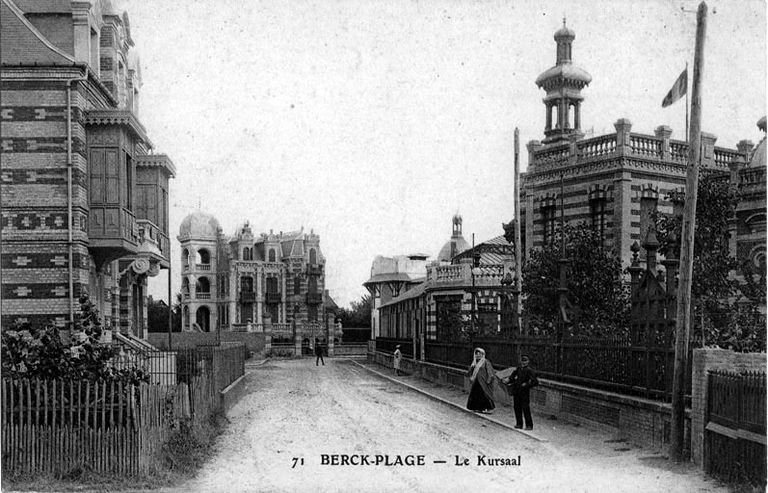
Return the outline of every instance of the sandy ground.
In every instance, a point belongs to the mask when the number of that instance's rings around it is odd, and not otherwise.
[[[337,491],[376,492],[395,491],[454,492],[481,491],[633,492],[727,492],[689,467],[677,468],[665,466],[662,459],[618,444],[595,432],[567,428],[561,424],[541,423],[543,434],[558,425],[557,440],[542,442],[430,399],[395,382],[380,377],[345,359],[328,359],[325,366],[315,367],[313,359],[270,361],[247,372],[247,393],[229,413],[230,424],[216,444],[216,454],[194,480],[163,492],[270,492]],[[424,466],[346,465],[322,465],[323,454],[365,455],[373,462],[376,455],[388,455],[391,462],[409,455],[424,455]],[[478,457],[520,459],[520,465],[478,466]],[[456,466],[456,456],[469,459],[469,465]],[[509,412],[508,408],[498,408],[497,413]]]

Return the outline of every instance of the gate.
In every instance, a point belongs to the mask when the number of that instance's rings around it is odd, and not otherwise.
[[[766,372],[747,372],[741,373],[722,371],[709,371],[708,378],[707,406],[704,448],[704,466],[707,473],[722,480],[734,483],[749,483],[765,488],[766,481]]]

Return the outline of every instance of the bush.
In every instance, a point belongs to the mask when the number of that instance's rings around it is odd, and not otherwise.
[[[98,379],[117,380],[135,384],[149,380],[149,375],[140,367],[118,367],[113,361],[119,354],[118,347],[99,343],[103,332],[97,311],[87,296],[81,296],[80,301],[81,311],[69,336],[64,338],[60,332],[59,328],[52,324],[41,327],[34,327],[28,324],[16,326],[1,333],[2,373],[4,377],[19,378],[63,379]]]

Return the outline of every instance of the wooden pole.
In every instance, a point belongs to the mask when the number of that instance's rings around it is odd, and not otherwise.
[[[172,345],[173,307],[172,288],[171,284],[172,280],[172,265],[170,251],[170,245],[169,243],[168,258],[168,325],[167,329],[168,333],[168,351],[172,350]],[[180,310],[182,309],[180,305]]]
[[[685,370],[687,365],[690,322],[691,291],[694,247],[695,215],[697,200],[697,192],[701,153],[701,82],[703,75],[707,9],[706,3],[702,1],[698,6],[693,80],[692,85],[691,116],[687,176],[682,228],[682,237],[679,278],[679,287],[677,291],[675,353],[672,389],[672,402],[671,431],[669,453],[670,459],[676,462],[683,461],[685,418],[684,412]]]
[[[515,287],[518,294],[518,299],[516,304],[515,324],[520,331],[521,313],[521,304],[519,298],[522,289],[521,270],[521,225],[520,202],[519,198],[520,192],[520,186],[519,181],[520,177],[519,162],[519,130],[516,126],[514,133],[514,214],[515,228],[514,232],[515,250]]]

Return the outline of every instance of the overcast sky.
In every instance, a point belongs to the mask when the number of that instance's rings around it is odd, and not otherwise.
[[[327,260],[326,286],[340,306],[360,297],[374,256],[424,252],[434,257],[451,235],[451,216],[458,210],[464,218],[464,238],[480,242],[503,233],[501,223],[512,218],[513,132],[517,125],[521,136],[521,167],[527,167],[526,141],[543,139],[545,111],[535,77],[555,64],[554,32],[561,27],[563,16],[574,31],[573,62],[593,75],[582,106],[582,128],[597,135],[613,132],[613,123],[624,116],[633,122],[633,131],[651,134],[659,124],[673,127],[673,138],[684,138],[684,101],[662,110],[660,102],[688,61],[692,69],[697,1],[461,1],[453,0],[325,1],[125,0],[143,76],[140,117],[157,149],[171,157],[179,171],[171,186],[171,227],[175,293],[180,286],[178,228],[184,217],[199,208],[217,217],[228,235],[247,219],[255,231],[315,229]],[[717,135],[717,145],[733,147],[740,139],[761,140],[756,121],[766,113],[766,9],[762,0],[710,1],[703,89],[703,130]],[[165,298],[165,279],[152,279],[149,292]]]

